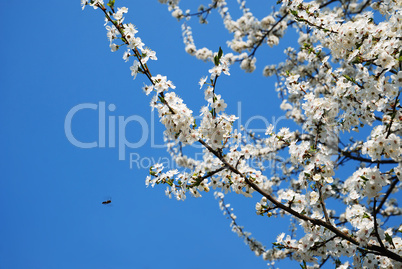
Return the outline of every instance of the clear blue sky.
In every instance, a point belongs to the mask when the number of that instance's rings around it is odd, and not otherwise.
[[[130,75],[129,64],[122,61],[122,52],[110,53],[102,13],[89,7],[82,12],[79,1],[2,1],[1,15],[2,29],[0,86],[1,134],[0,146],[2,151],[0,190],[0,269],[129,268],[157,269],[161,268],[192,269],[213,268],[266,268],[264,261],[254,255],[242,241],[229,229],[229,222],[221,213],[211,191],[204,199],[189,198],[184,202],[168,199],[164,194],[164,187],[146,188],[144,182],[148,171],[134,166],[130,169],[129,154],[137,154],[144,164],[168,156],[163,149],[152,147],[150,135],[140,148],[126,150],[126,160],[119,160],[119,150],[109,146],[107,130],[105,147],[84,149],[73,146],[66,137],[64,128],[65,118],[70,110],[80,104],[98,105],[97,110],[85,109],[74,115],[72,126],[73,134],[78,140],[86,142],[98,141],[98,120],[99,105],[104,102],[106,107],[106,119],[133,116],[151,123],[150,98],[142,93],[143,77],[133,81]],[[130,9],[126,20],[135,24],[144,43],[157,52],[158,61],[150,64],[152,73],[166,75],[177,87],[177,92],[196,113],[204,103],[202,92],[197,84],[200,78],[208,74],[211,63],[203,63],[186,54],[182,43],[180,25],[157,0],[141,1],[116,1],[118,6],[125,5]],[[228,102],[228,113],[238,113],[238,102],[241,101],[241,124],[257,114],[270,119],[281,114],[273,80],[262,77],[263,65],[277,62],[287,44],[282,43],[281,47],[259,55],[256,73],[246,74],[237,67],[232,68],[230,77],[224,77],[218,83],[217,91]],[[227,199],[235,208],[239,223],[269,247],[281,230],[287,231],[283,222],[256,216],[253,208],[259,197],[251,199],[228,195]],[[227,35],[215,14],[208,26],[200,26],[195,18],[191,23],[198,46],[209,45],[217,49],[221,46],[226,51],[225,39]],[[128,123],[125,133],[129,141],[136,142],[140,140],[143,127],[137,122]],[[161,144],[163,130],[156,119],[155,143]],[[263,14],[270,11],[268,2],[253,11]],[[101,201],[112,199],[111,205],[102,205]],[[264,126],[255,120],[250,127]],[[113,103],[116,109],[112,112],[107,109]]]

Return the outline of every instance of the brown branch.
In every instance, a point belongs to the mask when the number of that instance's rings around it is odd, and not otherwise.
[[[399,163],[396,161],[391,159],[381,160],[372,161],[371,159],[362,157],[360,156],[355,156],[351,154],[353,153],[346,151],[344,151],[340,149],[337,151],[342,155],[346,157],[351,159],[356,160],[363,162],[373,163],[382,164],[392,164]]]
[[[98,6],[104,13],[107,19],[114,25],[121,35],[123,41],[127,46],[130,45],[124,33],[124,31],[121,24],[119,24],[112,20],[107,12],[107,10],[103,5],[99,4],[97,4],[97,8]],[[141,60],[142,58],[137,48],[132,49],[140,64],[142,69],[142,73],[146,75],[149,80],[152,84],[153,85],[155,85],[155,83],[152,79],[152,75],[147,67],[143,64]],[[167,102],[164,97],[164,93],[162,92],[160,93],[159,94],[159,100],[167,106],[169,110],[172,114],[176,114],[176,113],[173,109]]]
[[[366,251],[374,251],[380,255],[388,257],[394,260],[402,262],[402,257],[399,255],[385,248],[382,248],[378,246],[369,244],[363,248],[359,247],[361,244],[352,237],[347,235],[335,227],[330,223],[317,219],[312,218],[300,213],[281,203],[268,193],[264,192],[261,188],[242,173],[225,160],[225,158],[217,151],[212,148],[201,139],[197,140],[204,146],[220,160],[230,171],[243,177],[245,181],[249,186],[262,195],[267,198],[270,202],[274,204],[279,208],[292,215],[302,220],[308,221],[315,225],[324,227],[331,231],[338,236],[352,243],[362,249]]]
[[[207,174],[201,177],[196,178],[195,180],[196,182],[192,184],[187,186],[187,188],[189,188],[200,185],[201,182],[205,179],[209,177],[211,177],[215,174],[220,172],[221,171],[222,171],[227,168],[224,166],[221,167],[213,171],[206,173]]]
[[[399,181],[399,180],[397,177],[390,185],[390,186],[381,202],[380,203],[376,209],[374,205],[374,214],[380,213],[379,212],[393,190],[396,186],[396,185]]]
[[[388,138],[391,133],[391,128],[395,117],[397,113],[396,114],[396,109],[399,99],[398,101],[399,94],[400,96],[401,91],[399,91],[398,96],[397,96],[393,105],[391,103],[392,111],[391,116],[391,120],[387,127],[388,127],[386,138]]]
[[[376,203],[377,201],[375,197],[374,199],[373,211],[374,215],[373,213],[374,223],[374,232],[377,239],[377,240],[382,248],[386,248],[385,247],[379,235],[378,228],[377,216],[376,211]]]
[[[238,229],[242,235],[246,240],[251,250],[252,245],[253,246],[257,247],[259,249],[260,253],[264,253],[266,250],[264,246],[257,243],[259,243],[259,242],[249,237],[242,227],[238,225],[235,218],[233,218],[232,213],[226,205],[224,199],[222,198],[220,198],[224,206],[223,207],[227,216],[232,220],[232,225]]]
[[[318,187],[320,198],[320,203],[322,207],[324,214],[326,222],[330,224],[330,220],[326,208],[322,195],[322,193],[321,189],[322,185],[320,183],[316,183],[320,185]]]
[[[322,242],[319,242],[310,248],[310,250],[316,250],[323,246],[324,246],[329,242],[333,240],[339,236],[334,235],[336,236],[333,236],[330,238]]]
[[[242,177],[250,187],[259,193],[276,206],[299,219],[310,222],[314,225],[325,227],[339,237],[352,243],[364,251],[377,253],[380,255],[402,262],[402,257],[395,253],[385,248],[370,244],[363,248],[359,247],[360,243],[352,237],[342,232],[335,227],[330,222],[312,218],[304,214],[300,213],[276,200],[274,197],[264,191],[256,184],[236,168],[226,161],[226,159],[222,156],[222,152],[218,150],[215,150],[201,139],[197,140],[219,159],[224,165],[221,169],[222,170],[226,168]],[[108,19],[119,31],[122,36],[123,41],[128,45],[129,43],[125,36],[121,25],[112,20],[103,5],[98,4],[97,6],[103,11]],[[142,70],[151,82],[153,85],[152,77],[148,69],[141,63],[141,56],[136,47],[133,51],[140,63]],[[168,106],[172,113],[175,113],[163,97],[163,93],[160,94],[161,102]],[[385,197],[377,209],[379,210],[385,201]],[[385,160],[381,163],[395,163],[394,161],[388,162]],[[390,187],[388,194],[391,192],[392,188]],[[349,152],[349,158],[353,159]],[[364,158],[360,158],[357,160],[364,160]],[[397,180],[392,183],[396,184]],[[348,152],[341,152],[344,154]]]

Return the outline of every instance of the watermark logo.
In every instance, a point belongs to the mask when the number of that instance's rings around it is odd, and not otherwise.
[[[71,144],[79,148],[85,149],[98,148],[117,148],[119,160],[126,160],[127,155],[129,157],[130,169],[137,168],[148,168],[156,163],[164,163],[166,167],[174,168],[175,164],[174,161],[166,157],[156,158],[141,156],[137,153],[133,152],[127,152],[127,149],[138,149],[150,142],[150,148],[166,148],[166,144],[159,144],[155,143],[155,125],[157,114],[152,110],[149,121],[138,115],[132,115],[127,117],[114,115],[116,110],[116,104],[107,104],[103,101],[96,103],[84,103],[76,105],[69,110],[65,118],[64,129],[66,137]],[[242,126],[248,132],[264,136],[268,126],[273,125],[275,130],[279,125],[279,121],[288,120],[285,116],[275,117],[270,121],[265,117],[260,115],[251,116],[245,122],[242,118],[242,111],[241,102],[238,102],[236,115],[238,119],[235,123],[234,128],[240,130]],[[79,119],[85,111],[92,111],[97,112],[93,118],[93,121],[98,123],[98,129],[93,131],[97,133],[97,139],[93,141],[82,141],[78,139],[74,132],[74,121]],[[136,141],[129,141],[126,136],[126,129],[129,124],[134,124],[139,127],[136,132],[141,137]],[[337,133],[330,139],[335,145],[337,142]],[[191,147],[202,148],[202,145],[195,143]],[[202,160],[202,156],[197,156]],[[257,126],[261,128],[254,128]]]
[[[70,143],[75,146],[84,149],[97,148],[106,148],[106,126],[108,125],[108,142],[107,147],[112,148],[116,148],[116,116],[112,115],[108,115],[108,123],[106,125],[106,106],[105,102],[99,102],[99,104],[87,103],[77,105],[70,109],[66,116],[64,124],[64,128],[66,136]],[[123,116],[117,116],[118,124],[118,152],[119,160],[125,160],[126,154],[126,148],[133,148],[131,149],[139,148],[145,145],[148,139],[149,133],[149,127],[147,122],[143,117],[136,115],[132,115],[126,118]],[[73,129],[72,127],[74,118],[79,116],[80,112],[87,109],[98,111],[98,140],[89,142],[79,141],[74,135]],[[138,122],[141,126],[141,138],[136,142],[131,142],[126,139],[126,127],[131,122]],[[107,108],[109,112],[115,111],[116,107],[114,104],[109,104]]]

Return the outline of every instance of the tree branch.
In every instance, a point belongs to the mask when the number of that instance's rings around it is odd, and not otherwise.
[[[303,220],[308,221],[315,225],[324,227],[331,231],[338,236],[352,243],[362,249],[365,249],[379,253],[378,255],[386,256],[397,261],[402,262],[402,257],[399,255],[387,249],[374,245],[369,244],[362,248],[360,247],[360,243],[352,237],[347,235],[339,230],[330,223],[317,219],[312,218],[305,215],[294,210],[287,206],[286,206],[264,191],[247,177],[226,161],[224,157],[217,151],[212,148],[201,139],[197,140],[219,159],[232,172],[241,176],[249,186],[262,195],[267,198],[270,202],[274,204],[279,208],[292,215],[298,218]]]

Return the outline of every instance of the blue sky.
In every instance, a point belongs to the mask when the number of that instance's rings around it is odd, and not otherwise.
[[[138,77],[134,82],[130,75],[129,64],[122,61],[122,52],[110,53],[103,22],[102,12],[88,7],[82,12],[79,1],[3,1],[1,11],[2,29],[0,86],[2,95],[0,99],[2,138],[0,142],[2,153],[0,191],[0,212],[2,219],[0,234],[0,269],[96,268],[100,269],[123,268],[194,268],[266,268],[264,261],[254,255],[242,241],[229,229],[229,222],[221,213],[212,191],[202,199],[189,198],[184,202],[168,199],[164,194],[164,187],[146,188],[144,182],[149,170],[138,167],[135,162],[130,169],[129,155],[135,156],[144,166],[168,155],[164,149],[154,147],[153,143],[161,145],[163,129],[156,118],[155,137],[151,140],[151,115],[149,104],[150,98],[142,93],[144,78]],[[208,74],[211,63],[203,63],[186,54],[182,43],[180,25],[157,0],[142,1],[116,1],[118,6],[125,5],[130,9],[126,20],[135,24],[144,43],[157,52],[158,61],[150,63],[151,73],[166,75],[177,86],[176,91],[195,113],[204,105],[203,94],[198,85],[199,78]],[[219,79],[217,91],[228,102],[228,113],[240,114],[242,125],[257,114],[270,119],[281,115],[273,79],[263,78],[262,71],[264,64],[272,64],[283,58],[282,52],[290,38],[276,49],[262,50],[257,62],[257,70],[252,74],[246,74],[234,65],[230,77]],[[105,119],[126,119],[132,116],[136,120],[126,125],[125,136],[129,142],[140,142],[142,131],[148,129],[149,133],[141,148],[126,148],[125,160],[119,160],[118,137],[116,132],[116,147],[110,147],[106,128],[106,146],[85,149],[74,146],[66,137],[64,126],[66,117],[71,109],[84,104],[98,108],[79,110],[72,119],[72,131],[76,139],[85,142],[98,142],[99,107],[105,103]],[[251,199],[228,195],[227,199],[235,208],[239,223],[269,247],[280,231],[286,231],[284,222],[254,215],[254,206],[259,197]],[[216,50],[221,46],[227,52],[225,41],[228,36],[215,13],[208,26],[199,26],[197,19],[190,21],[198,47],[207,45]],[[264,14],[270,11],[268,2],[252,11]],[[265,126],[255,119],[250,125],[253,129]],[[111,205],[102,205],[101,201],[112,199]],[[115,106],[114,112],[107,109],[109,105]]]

